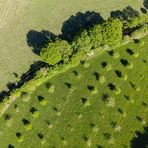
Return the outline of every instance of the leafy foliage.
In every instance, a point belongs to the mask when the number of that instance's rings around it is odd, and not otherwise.
[[[58,63],[62,60],[63,62],[67,62],[69,59],[70,54],[71,56],[72,51],[70,46],[67,41],[61,40],[59,40],[55,42],[50,42],[45,46],[47,47],[42,48],[40,55],[43,61],[44,61],[50,65],[54,65]]]
[[[104,24],[98,25],[98,24],[91,28],[87,30],[86,29],[79,33],[74,39],[73,44],[72,44],[75,50],[82,50],[86,52],[90,51],[93,48],[97,48],[101,46],[106,45],[112,46],[117,44],[118,43],[122,40],[122,29],[123,25],[121,21],[118,19],[108,19],[108,20],[103,23]]]

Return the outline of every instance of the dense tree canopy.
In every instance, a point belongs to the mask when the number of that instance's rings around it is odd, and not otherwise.
[[[92,45],[91,44],[91,40],[87,30],[86,29],[84,30],[75,37],[72,47],[73,45],[74,49],[87,52],[91,49]]]
[[[107,45],[111,46],[116,44],[120,42],[122,39],[122,29],[123,25],[121,21],[118,19],[108,19],[108,20],[104,22],[104,23],[100,25],[98,24],[91,28],[87,30],[86,29],[79,33],[74,39],[73,43],[73,47],[77,50],[82,50],[86,52],[87,52],[93,48],[96,48],[100,46]]]
[[[50,65],[54,65],[60,62],[60,61],[67,62],[69,60],[69,56],[70,56],[72,52],[71,47],[68,43],[68,42],[63,40],[59,40],[55,42],[50,42],[45,46],[47,47],[42,48],[40,55],[43,61],[49,64]]]
[[[75,53],[88,53],[90,50],[95,49],[101,46],[107,46],[105,45],[111,46],[115,46],[121,43],[123,37],[123,33],[124,29],[128,29],[143,25],[143,24],[147,23],[148,17],[148,15],[141,15],[136,11],[129,7],[128,6],[126,10],[127,11],[123,10],[124,17],[129,21],[124,21],[120,18],[110,18],[102,23],[103,24],[97,24],[89,28],[86,28],[77,33],[73,40],[70,44],[66,41],[64,40],[58,40],[54,42],[49,42],[45,47],[41,49],[41,51],[40,55],[44,62],[48,63],[50,65],[54,65],[60,62],[66,63],[71,60],[69,59],[76,56],[80,55]],[[146,31],[147,29],[145,26],[142,31],[143,35]],[[131,14],[129,15],[130,17],[128,19],[127,15],[128,16],[127,14]],[[133,12],[134,10],[134,15],[130,12]]]
[[[102,40],[101,44],[104,45],[108,45],[110,46],[115,45],[121,41],[122,39],[122,29],[123,25],[121,21],[118,19],[110,19],[108,20],[104,23],[102,25]]]

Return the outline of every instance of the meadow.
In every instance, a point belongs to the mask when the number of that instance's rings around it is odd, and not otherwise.
[[[26,72],[29,69],[29,65],[35,61],[39,60],[38,56],[32,53],[31,48],[27,44],[26,39],[26,35],[30,29],[38,30],[36,31],[46,30],[50,31],[58,35],[61,31],[63,23],[70,18],[71,15],[75,15],[77,12],[94,11],[99,13],[105,18],[107,18],[112,10],[116,10],[124,8],[128,5],[131,5],[134,9],[139,10],[143,5],[143,0],[137,0],[135,3],[135,0],[128,0],[124,1],[120,0],[111,0],[113,1],[107,0],[103,1],[93,0],[83,0],[79,1],[67,0],[43,0],[45,1],[37,0],[1,0],[0,3],[0,54],[0,91],[6,88],[6,84],[16,81],[17,79],[14,74],[14,72],[18,74],[18,77],[20,77],[22,73]]]
[[[80,65],[52,78],[34,90],[30,96],[27,92],[22,92],[21,97],[16,99],[10,107],[0,119],[0,147],[5,148],[21,147],[22,148],[32,148],[34,147],[39,148],[43,147],[44,148],[60,148],[64,147],[71,148],[84,148],[88,147],[95,148],[109,148],[107,147],[120,148],[130,147],[135,143],[131,143],[131,141],[136,134],[135,131],[142,131],[145,125],[147,127],[148,117],[147,118],[148,110],[148,86],[146,82],[148,81],[148,66],[147,61],[148,57],[148,53],[147,49],[148,45],[148,35],[142,39],[144,41],[145,45],[140,44],[136,42],[133,42],[119,48],[112,49],[97,56],[92,57],[85,61],[81,61]]]

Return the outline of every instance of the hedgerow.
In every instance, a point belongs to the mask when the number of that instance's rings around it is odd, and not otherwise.
[[[74,40],[70,43],[64,40],[59,39],[54,42],[50,42],[44,46],[45,47],[41,49],[41,51],[40,55],[44,62],[48,63],[51,67],[47,67],[44,71],[47,73],[44,73],[42,69],[36,72],[34,77],[23,85],[21,88],[16,89],[11,92],[9,96],[4,99],[3,100],[0,104],[0,112],[4,112],[4,107],[5,105],[9,105],[13,99],[18,97],[22,95],[22,92],[27,92],[28,94],[22,98],[24,101],[28,101],[30,95],[36,88],[38,86],[45,82],[50,78],[55,75],[59,73],[61,73],[72,67],[73,67],[77,66],[82,59],[90,58],[89,57],[90,55],[94,55],[102,53],[104,51],[109,50],[110,46],[114,47],[119,46],[123,41],[123,37],[122,32],[124,31],[123,28],[131,28],[139,25],[139,29],[133,32],[130,36],[124,36],[125,44],[132,40],[133,39],[141,37],[147,34],[148,30],[147,19],[148,15],[146,14],[147,15],[142,15],[136,16],[134,19],[133,17],[129,23],[130,24],[124,24],[118,19],[109,19],[101,24],[99,26],[98,24],[92,27],[93,28],[86,29],[80,32],[75,36]],[[101,76],[99,80],[101,84],[105,83],[106,80],[104,76]],[[120,57],[120,56],[117,50],[116,52],[112,54],[115,59]],[[133,64],[131,62],[128,66],[128,68],[133,68]],[[107,69],[107,70],[111,70],[111,66],[110,65]],[[89,54],[89,53],[93,51],[93,53]],[[135,56],[136,58],[138,54],[136,54]]]

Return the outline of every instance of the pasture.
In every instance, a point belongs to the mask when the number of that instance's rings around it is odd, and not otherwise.
[[[64,147],[71,148],[85,148],[89,147],[94,148],[106,148],[110,147],[117,148],[121,148],[130,147],[133,136],[135,136],[135,131],[141,131],[148,122],[148,86],[146,83],[148,80],[147,73],[148,75],[148,66],[147,62],[148,57],[148,53],[147,49],[148,45],[148,35],[142,39],[145,43],[144,47],[138,43],[131,43],[117,49],[112,49],[111,51],[103,53],[86,61],[84,61],[78,66],[54,77],[50,79],[39,87],[30,95],[26,92],[22,92],[22,96],[16,99],[10,107],[0,119],[0,147],[5,148],[9,147],[10,148],[14,147],[19,148],[30,148],[34,147],[39,148],[45,148],[49,147],[54,148],[60,148]]]
[[[128,5],[132,6],[134,9],[139,10],[143,5],[143,0],[137,0],[135,3],[135,0],[111,0],[113,1],[107,0],[103,1],[93,0],[83,0],[79,1],[69,0],[43,0],[45,1],[37,0],[0,0],[0,90],[5,89],[5,85],[9,82],[13,82],[17,80],[14,74],[14,72],[21,76],[21,74],[25,72],[29,69],[29,65],[36,61],[40,59],[37,56],[33,54],[30,47],[28,47],[26,40],[26,35],[30,29],[38,30],[36,31],[46,30],[50,31],[58,35],[61,31],[63,23],[70,18],[71,15],[75,15],[77,12],[94,11],[99,13],[105,18],[107,18],[112,10],[122,9]]]

